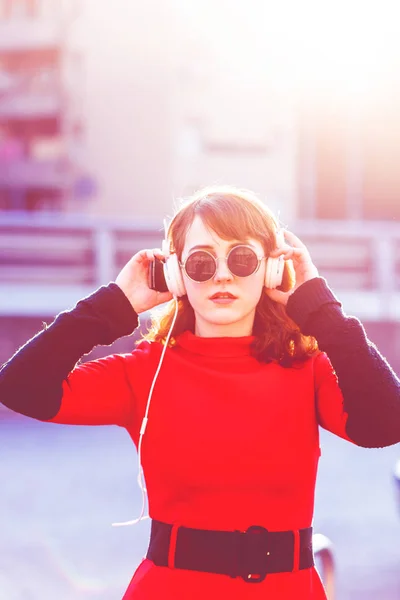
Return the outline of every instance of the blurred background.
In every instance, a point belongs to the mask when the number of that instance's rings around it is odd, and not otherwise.
[[[253,189],[308,246],[315,263],[341,300],[347,313],[359,316],[371,338],[399,373],[400,365],[400,31],[396,2],[368,0],[327,1],[246,0],[0,0],[0,364],[6,361],[20,345],[56,315],[113,278],[137,249],[161,246],[163,217],[173,215],[174,200],[212,183],[225,183]],[[140,513],[140,496],[135,484],[136,454],[125,433],[111,427],[97,429],[46,425],[20,417],[0,406],[0,599],[119,599],[147,546],[148,522],[123,530],[110,528],[110,522],[132,518]],[[335,597],[339,600],[400,599],[400,525],[398,509],[399,447],[364,451],[322,432],[323,453],[317,490],[314,528],[332,540],[335,558]],[[106,348],[97,348],[85,359],[134,348],[134,338],[127,337]]]

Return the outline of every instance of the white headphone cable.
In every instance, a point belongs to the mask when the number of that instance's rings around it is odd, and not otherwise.
[[[139,518],[125,522],[111,523],[114,527],[133,525],[138,523],[142,520],[150,518],[148,515],[144,516],[145,504],[145,493],[147,493],[144,483],[143,470],[141,464],[141,452],[142,440],[147,426],[149,409],[152,396],[156,381],[164,359],[165,354],[176,320],[178,313],[178,300],[176,296],[174,296],[175,304],[175,311],[171,326],[165,341],[164,347],[162,351],[159,363],[153,379],[148,398],[145,412],[140,429],[138,445],[138,475],[137,479],[139,487],[142,492],[142,509]]]

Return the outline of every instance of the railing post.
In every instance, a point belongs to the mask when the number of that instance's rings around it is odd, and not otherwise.
[[[114,258],[115,250],[112,230],[108,229],[103,226],[100,226],[93,230],[94,241],[95,263],[95,278],[97,286],[105,285],[115,278],[115,262]]]
[[[392,295],[395,290],[395,266],[393,248],[394,250],[394,239],[389,236],[377,237],[373,237],[373,254],[374,262],[373,267],[379,296],[380,312],[380,318],[389,320],[391,317],[391,303]]]
[[[399,458],[395,465],[393,475],[395,487],[395,494],[397,509],[400,516],[400,460]]]

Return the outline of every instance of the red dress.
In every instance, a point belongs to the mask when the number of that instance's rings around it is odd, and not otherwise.
[[[202,338],[186,332],[178,338],[175,346],[167,350],[150,405],[149,420],[142,447],[142,460],[149,500],[149,513],[152,518],[169,523],[204,529],[229,530],[245,530],[252,525],[260,525],[270,530],[297,530],[312,525],[316,474],[320,454],[318,424],[349,441],[345,428],[347,416],[343,409],[343,397],[330,362],[323,352],[289,369],[274,363],[259,363],[250,353],[251,336],[236,338]],[[62,405],[53,422],[79,424],[117,424],[127,429],[136,445],[150,387],[163,347],[157,343],[142,342],[131,354],[111,356],[76,367],[64,382]],[[167,600],[221,599],[322,600],[326,598],[319,576],[314,568],[288,573],[269,574],[263,582],[253,585],[239,578],[156,566],[145,558],[137,569],[123,599],[146,600],[156,598]]]

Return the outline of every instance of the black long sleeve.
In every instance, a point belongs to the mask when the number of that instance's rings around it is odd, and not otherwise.
[[[138,326],[138,317],[122,290],[114,282],[100,288],[90,296],[78,302],[72,310],[60,313],[51,325],[37,334],[18,350],[10,360],[4,364],[0,372],[0,401],[9,408],[19,413],[42,420],[52,419],[59,412],[62,396],[62,383],[80,359],[98,345],[109,345],[119,338],[131,333]]]
[[[312,335],[317,339],[320,349],[326,352],[336,372],[344,400],[344,409],[348,413],[347,433],[352,440],[361,446],[370,447],[384,447],[400,441],[400,382],[389,365],[376,348],[368,339],[362,325],[356,318],[345,316],[340,303],[322,278],[315,278],[302,285],[289,299],[287,310],[289,316],[297,323],[304,334]],[[80,301],[74,309],[61,313],[50,326],[28,341],[0,370],[0,401],[12,410],[42,420],[50,419],[57,414],[61,402],[63,381],[81,358],[99,344],[108,345],[120,337],[131,333],[138,324],[138,318],[128,300],[119,287],[112,283],[101,288],[87,298]]]
[[[327,354],[336,373],[344,400],[344,409],[348,415],[346,430],[347,434],[356,444],[366,447],[384,447],[400,442],[400,381],[388,363],[375,346],[367,337],[364,328],[357,318],[347,316],[343,313],[340,302],[334,295],[323,278],[315,278],[301,285],[288,300],[287,313],[299,326],[303,334],[315,336],[320,349]]]

